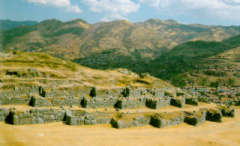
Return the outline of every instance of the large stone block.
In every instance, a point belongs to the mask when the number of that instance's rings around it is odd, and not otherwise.
[[[15,105],[28,104],[30,100],[30,98],[28,97],[7,97],[3,96],[5,97],[0,97],[0,105],[9,105],[10,104]]]
[[[11,124],[17,125],[32,124],[38,124],[43,123],[56,122],[63,121],[65,113],[65,111],[64,110],[50,109],[30,109],[32,110],[22,111],[18,111],[14,110],[10,111],[9,115],[7,116],[6,121],[7,122]]]
[[[164,97],[160,98],[156,98],[146,99],[146,101],[145,105],[149,108],[154,109],[158,109],[162,107],[170,105],[171,98],[169,97]]]
[[[172,98],[170,104],[177,107],[184,108],[185,104],[185,98],[183,97],[180,97],[176,98]]]
[[[47,98],[39,97],[31,96],[31,99],[29,103],[30,106],[36,107],[51,106],[52,106],[52,105],[49,100],[45,99]]]
[[[115,104],[117,99],[111,98],[102,98],[94,97],[96,98],[91,98],[83,97],[85,98],[81,99],[80,105],[85,108],[101,108],[110,107],[114,107],[114,103]]]
[[[205,122],[206,120],[206,109],[200,109],[199,111],[189,112],[185,112],[185,115],[184,122],[188,123],[188,124],[196,126]]]
[[[169,126],[177,125],[183,123],[184,121],[184,113],[182,112],[173,112],[169,113],[158,113],[151,116],[150,124],[155,127],[161,128]]]
[[[123,128],[137,127],[141,126],[148,125],[150,121],[150,116],[148,115],[143,115],[135,114],[137,115],[131,114],[123,114],[119,117],[116,117],[112,118],[111,123],[112,127],[120,129]]]
[[[111,113],[97,112],[92,113],[88,113],[84,111],[79,110],[75,111],[77,110],[74,111],[66,112],[66,124],[71,125],[88,125],[105,124],[109,124],[111,120],[112,116],[112,114]]]
[[[71,125],[84,125],[84,117],[86,114],[86,112],[81,110],[76,110],[72,111],[66,111],[65,120],[66,124]]]
[[[120,109],[124,109],[137,108],[144,107],[145,105],[145,99],[143,98],[144,99],[138,98],[140,99],[134,98],[129,99],[123,98],[122,99],[118,99],[114,106],[115,108]]]

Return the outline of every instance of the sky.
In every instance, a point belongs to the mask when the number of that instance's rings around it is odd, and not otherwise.
[[[107,21],[127,19],[132,22],[141,22],[152,18],[165,20],[172,19],[182,23],[189,24],[193,23],[211,25],[240,25],[240,0],[0,0],[0,19],[23,20],[31,20],[40,21],[55,18],[63,21],[67,21],[79,18],[89,22],[90,23],[96,23],[100,21]]]

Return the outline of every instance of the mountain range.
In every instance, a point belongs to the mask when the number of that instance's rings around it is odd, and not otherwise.
[[[43,21],[39,23],[27,25],[21,25],[8,29],[3,29],[0,36],[1,44],[0,50],[5,52],[10,50],[30,52],[45,52],[54,56],[73,61],[89,67],[100,69],[127,68],[138,73],[143,73],[147,72],[155,76],[171,82],[177,86],[219,86],[221,85],[240,86],[240,77],[239,72],[240,62],[239,63],[240,50],[239,52],[240,42],[240,26],[209,26],[197,24],[181,24],[173,20],[165,20],[151,19],[144,22],[133,23],[126,20],[122,20],[109,22],[101,22],[94,24],[90,24],[85,21],[80,19],[64,22],[54,19]]]
[[[39,22],[33,21],[19,21],[5,20],[0,20],[0,30],[11,30],[9,29],[15,28],[21,26],[30,26],[35,25]]]

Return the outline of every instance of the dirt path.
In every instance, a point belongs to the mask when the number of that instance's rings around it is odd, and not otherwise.
[[[100,126],[68,126],[61,123],[57,123],[36,125],[14,126],[0,123],[0,145],[3,146],[57,146],[92,146],[96,145],[103,146],[142,146],[149,145],[153,146],[170,145],[177,146],[175,145],[194,146],[222,146],[220,145],[239,146],[240,144],[240,112],[238,108],[237,112],[237,116],[233,119],[225,118],[223,123],[206,122],[206,123],[197,127],[194,127],[186,124],[182,124],[178,126],[160,129],[154,128],[150,126],[143,127],[139,128],[121,129],[121,130],[110,128],[110,125]]]

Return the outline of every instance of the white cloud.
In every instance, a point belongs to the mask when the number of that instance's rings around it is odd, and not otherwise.
[[[216,19],[218,17],[217,19],[233,20],[236,20],[240,18],[238,14],[240,13],[240,0],[140,0],[138,1],[142,4],[146,4],[150,6],[154,7],[160,10],[164,10],[169,12],[170,13],[174,12],[177,16],[178,13],[183,14],[190,15],[189,12],[192,15],[196,15],[196,17],[209,18],[211,17]]]
[[[133,0],[83,0],[84,3],[88,6],[91,11],[98,13],[104,13],[105,15],[103,19],[101,20],[108,21],[118,19],[126,19],[126,16],[131,13],[136,12],[137,12],[140,6],[141,5],[137,3],[132,1]]]
[[[82,12],[80,8],[76,5],[72,5],[70,0],[26,0],[31,3],[36,3],[44,5],[49,5],[61,8],[65,8],[66,10],[71,12],[80,13]]]
[[[166,7],[170,5],[171,1],[172,0],[140,0],[140,3],[144,3],[150,5],[150,6],[158,8],[159,7]]]

